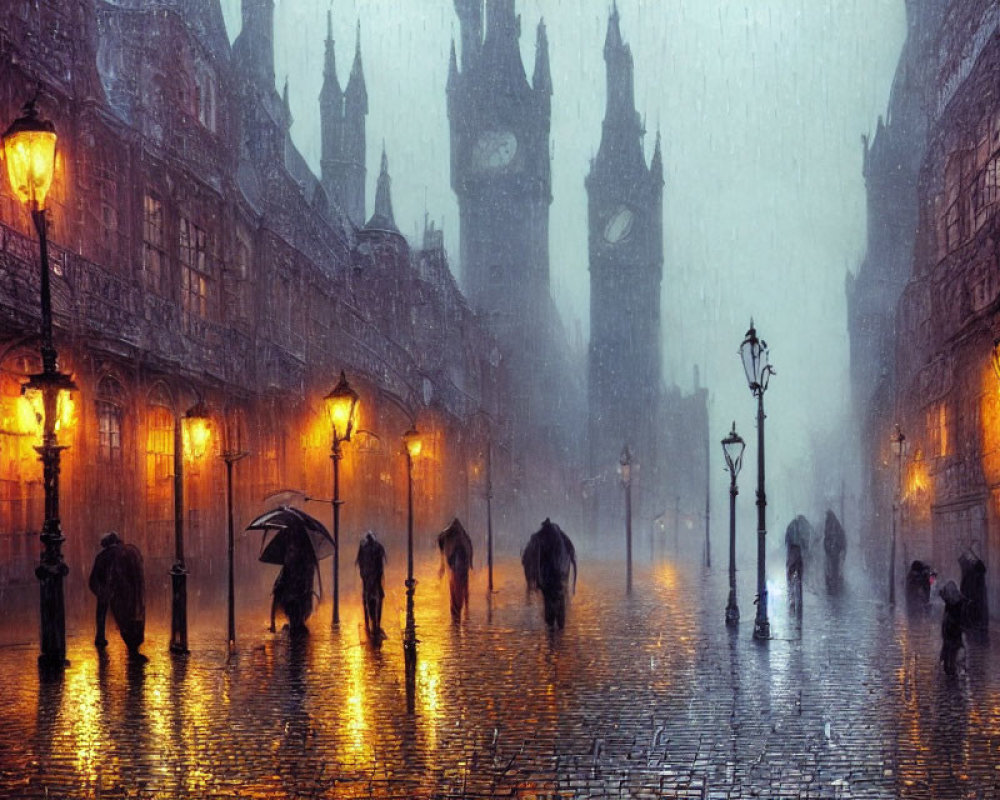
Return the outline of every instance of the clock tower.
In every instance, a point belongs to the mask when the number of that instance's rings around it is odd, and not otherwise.
[[[589,203],[589,250],[591,301],[588,384],[590,465],[593,475],[612,474],[626,442],[640,467],[642,482],[649,486],[659,482],[657,462],[664,457],[656,443],[664,437],[658,411],[662,401],[660,297],[663,268],[662,159],[658,137],[650,167],[646,165],[642,141],[645,132],[635,107],[633,60],[630,48],[622,40],[618,8],[614,5],[609,19],[604,50],[607,80],[607,99],[600,146],[586,181]]]
[[[526,323],[550,311],[548,230],[551,195],[549,142],[551,91],[547,40],[544,22],[538,25],[535,67],[532,83],[528,82],[519,50],[520,18],[515,12],[514,0],[485,0],[485,30],[483,0],[454,0],[461,26],[461,70],[453,44],[447,89],[451,139],[451,182],[460,206],[460,282],[473,307],[485,316],[503,344],[521,346]]]

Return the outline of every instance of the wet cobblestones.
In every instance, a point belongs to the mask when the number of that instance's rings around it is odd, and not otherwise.
[[[526,605],[517,563],[509,562],[498,573],[499,592],[488,614],[482,573],[475,577],[471,619],[454,627],[448,619],[444,585],[432,577],[435,565],[421,564],[417,601],[419,643],[412,714],[408,710],[402,646],[403,596],[398,575],[390,570],[384,624],[390,636],[379,653],[362,641],[359,603],[348,579],[342,593],[342,629],[331,633],[329,604],[320,607],[303,644],[266,631],[267,595],[259,594],[240,615],[239,652],[228,662],[218,630],[194,625],[191,656],[173,659],[166,651],[168,620],[151,618],[145,666],[126,665],[120,641],[99,661],[90,640],[89,614],[82,616],[70,640],[71,665],[61,682],[39,681],[33,644],[17,644],[8,624],[0,660],[6,686],[0,699],[0,796],[15,798],[492,798],[935,798],[1000,798],[1000,646],[970,641],[962,675],[948,680],[937,664],[938,616],[914,620],[855,594],[838,600],[807,591],[802,626],[787,618],[780,595],[772,597],[772,641],[763,646],[752,641],[752,596],[740,597],[744,619],[735,635],[722,625],[726,591],[723,573],[678,572],[668,563],[637,575],[635,598],[624,599],[620,569],[585,563],[565,631],[550,637],[537,604]]]

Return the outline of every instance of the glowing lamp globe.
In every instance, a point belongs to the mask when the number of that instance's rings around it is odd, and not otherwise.
[[[752,319],[750,327],[740,348],[740,353],[749,386],[754,395],[762,394],[766,390],[769,377],[773,370],[768,362],[769,352],[765,341],[758,338]]]
[[[3,148],[11,187],[15,195],[32,210],[42,210],[53,180],[57,137],[53,123],[39,118],[33,99],[25,105],[22,115],[13,122],[3,135]]]
[[[422,440],[420,435],[415,427],[412,427],[403,434],[403,439],[406,450],[411,459],[415,459],[420,455],[422,448]]]
[[[631,474],[631,468],[632,460],[631,453],[627,445],[623,449],[619,462],[619,468],[621,479],[623,486],[627,486],[630,484]]]
[[[77,387],[71,376],[60,372],[42,372],[30,376],[28,381],[21,387],[22,395],[30,404],[38,421],[42,423],[44,429],[45,421],[51,418],[53,433],[73,423],[75,407],[71,394]]]
[[[359,396],[350,386],[343,370],[337,384],[325,398],[326,409],[337,441],[349,441],[353,430],[357,412]]]
[[[741,469],[743,456],[745,448],[745,441],[737,434],[734,420],[731,432],[721,442],[727,466],[733,478],[737,477]]]
[[[902,456],[904,451],[905,443],[906,438],[898,424],[896,424],[890,439],[893,454],[898,458]]]
[[[201,400],[187,411],[182,421],[184,451],[194,459],[199,459],[205,455],[211,438],[211,422],[207,406]]]

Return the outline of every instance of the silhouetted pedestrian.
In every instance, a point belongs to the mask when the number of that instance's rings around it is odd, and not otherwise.
[[[95,645],[100,649],[106,648],[105,623],[108,609],[110,609],[131,657],[138,660],[146,659],[138,650],[144,640],[145,611],[144,594],[144,573],[142,556],[137,547],[125,543],[117,533],[112,531],[101,538],[101,549],[96,556],[88,582],[90,589],[97,598]]]
[[[954,581],[949,581],[941,591],[941,596],[945,603],[945,609],[942,621],[942,644],[940,657],[947,675],[952,676],[956,674],[956,662],[958,652],[964,647],[962,621],[964,598]]]

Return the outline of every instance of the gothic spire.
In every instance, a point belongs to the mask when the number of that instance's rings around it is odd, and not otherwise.
[[[452,39],[449,60],[449,65],[446,91],[451,92],[456,88],[459,76],[455,43],[454,39]]]
[[[608,59],[610,53],[622,49],[623,43],[620,28],[620,17],[616,1],[613,1],[612,8],[610,13],[604,48],[605,59]]]
[[[536,55],[533,82],[533,87],[536,92],[543,92],[552,95],[552,84],[546,27],[543,17],[538,24],[536,46]]]
[[[382,230],[398,233],[398,228],[395,222],[391,197],[391,180],[388,170],[388,162],[384,142],[383,145],[380,174],[377,183],[374,212],[367,224],[366,229]]]
[[[348,108],[356,110],[364,114],[368,114],[368,98],[363,70],[361,49],[360,30],[360,19],[357,24],[355,55],[350,75],[345,92],[345,101]]]
[[[337,73],[335,53],[335,44],[332,32],[332,10],[327,11],[327,37],[325,41],[324,81],[320,99],[328,98],[332,100],[341,98],[342,92]]]
[[[663,163],[661,145],[661,135],[659,129],[656,135],[656,139],[654,151],[650,167],[650,174],[654,181],[658,181],[661,186],[663,183]]]

